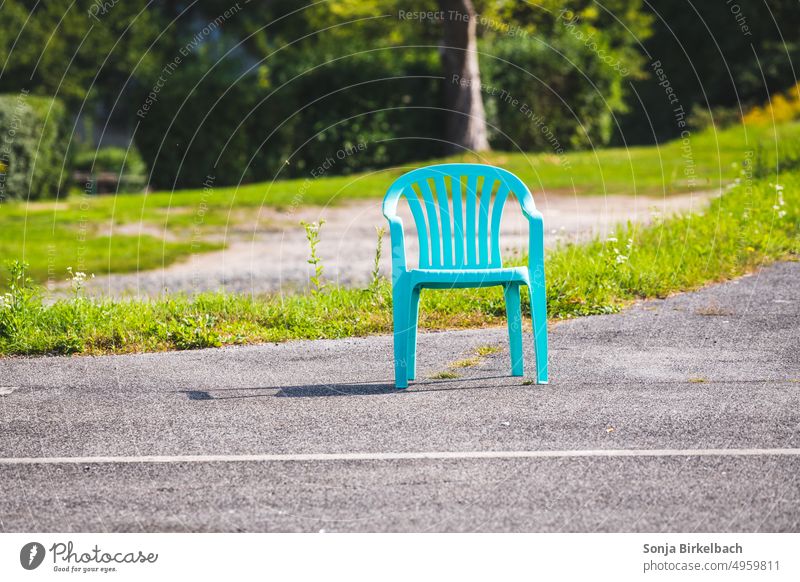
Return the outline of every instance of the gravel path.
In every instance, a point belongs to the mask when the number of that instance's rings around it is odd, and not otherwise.
[[[221,251],[195,255],[188,260],[162,269],[129,274],[97,277],[89,284],[89,291],[95,294],[122,296],[154,295],[164,291],[197,292],[211,290],[256,293],[303,288],[307,283],[311,268],[307,265],[308,245],[300,221],[325,220],[319,248],[327,279],[345,285],[364,285],[369,279],[375,255],[376,241],[375,227],[385,225],[379,199],[328,207],[308,207],[285,213],[262,209],[259,222],[271,226],[267,229],[239,228],[226,234],[227,249]],[[628,221],[648,223],[655,213],[665,216],[678,212],[699,210],[718,192],[710,191],[659,198],[621,196],[578,196],[562,194],[540,195],[536,204],[545,216],[546,245],[551,247],[560,242],[580,242],[597,235],[605,236],[618,224]],[[527,225],[513,199],[506,207],[502,228],[502,247],[512,251],[526,247]],[[386,234],[381,269],[386,276],[390,273],[389,240]],[[407,236],[408,254],[414,258],[418,251],[415,236]],[[410,217],[404,220],[406,225],[414,225]]]

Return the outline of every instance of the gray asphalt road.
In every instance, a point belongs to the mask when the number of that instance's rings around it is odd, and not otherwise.
[[[391,389],[391,338],[379,337],[134,356],[20,359],[0,359],[0,385],[17,388],[0,399],[0,531],[343,531],[799,531],[800,520],[800,263],[783,263],[736,281],[667,299],[641,303],[622,313],[559,323],[551,328],[551,385],[534,387],[509,376],[504,329],[422,334],[420,341],[420,380],[404,393]],[[488,344],[502,349],[468,368],[451,367]],[[461,376],[455,379],[429,379],[450,369]],[[651,455],[623,456],[642,449],[661,451]],[[733,449],[747,454],[718,454],[711,449]],[[555,457],[535,456],[541,451],[562,451]],[[413,458],[416,453],[436,453],[429,458]]]

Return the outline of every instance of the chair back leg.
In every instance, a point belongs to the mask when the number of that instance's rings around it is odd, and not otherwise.
[[[393,292],[393,316],[394,338],[395,386],[399,389],[404,389],[408,387],[408,351],[409,291],[406,285],[395,285]]]
[[[536,366],[536,380],[537,384],[548,384],[548,349],[547,326],[547,311],[545,287],[534,282],[529,288],[530,296],[533,332]]]
[[[523,376],[524,372],[524,361],[522,341],[522,323],[520,299],[520,288],[518,284],[504,285],[504,293],[508,328],[511,363],[511,372],[512,376]]]
[[[410,292],[409,305],[409,312],[407,334],[407,374],[408,380],[414,380],[416,377],[416,359],[418,319],[420,295],[421,289],[415,288]]]

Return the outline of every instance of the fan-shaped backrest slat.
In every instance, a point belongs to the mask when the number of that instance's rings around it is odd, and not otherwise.
[[[491,231],[493,240],[491,245],[492,253],[490,264],[491,267],[500,267],[502,263],[500,252],[500,227],[503,211],[507,197],[510,191],[509,185],[506,182],[501,180],[500,185],[496,193],[492,213],[492,224]]]
[[[419,242],[419,268],[428,268],[431,266],[427,227],[423,209],[419,199],[415,191],[409,187],[410,193],[405,193],[413,218],[417,227]]]
[[[489,244],[490,240],[489,225],[489,221],[491,198],[493,188],[496,181],[493,177],[486,176],[483,181],[482,190],[480,197],[479,216],[479,227],[477,241],[479,249],[478,258],[478,267],[489,267]]]
[[[465,233],[462,196],[463,197],[461,176],[454,176],[450,178],[451,192],[451,196],[453,204],[454,230],[454,266],[462,269],[465,265],[464,249]]]
[[[442,266],[446,268],[451,268],[454,266],[452,244],[452,221],[450,209],[448,193],[444,181],[444,176],[438,173],[433,180],[439,207],[441,231],[442,243]]]
[[[465,243],[466,249],[466,267],[474,267],[478,265],[476,254],[476,243],[475,239],[476,227],[477,184],[478,180],[478,175],[468,175],[466,185],[466,199],[465,203],[466,217]]]
[[[500,248],[500,228],[504,206],[510,193],[515,195],[527,216],[536,211],[528,188],[516,176],[500,168],[475,164],[445,164],[412,171],[395,181],[384,200],[384,214],[388,217],[395,217],[399,197],[406,197],[416,225],[419,242],[419,269],[465,269],[502,267]]]
[[[437,210],[437,204],[427,178],[418,182],[418,186],[422,194],[425,205],[428,221],[428,233],[430,240],[430,267],[442,267],[441,252],[441,240],[438,215]]]

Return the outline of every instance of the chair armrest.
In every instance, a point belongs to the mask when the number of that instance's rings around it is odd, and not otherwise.
[[[403,227],[403,223],[401,218],[397,216],[386,216],[390,226],[391,249],[392,263],[392,280],[394,285],[401,276],[406,273],[407,268]]]
[[[536,221],[543,222],[543,217],[541,213],[533,204],[532,199],[528,199],[524,199],[521,206],[523,214],[530,223]]]
[[[544,226],[542,213],[534,208],[530,209],[523,208],[523,212],[528,220],[529,224],[529,234],[528,267],[530,280],[532,287],[545,286],[544,253]]]

